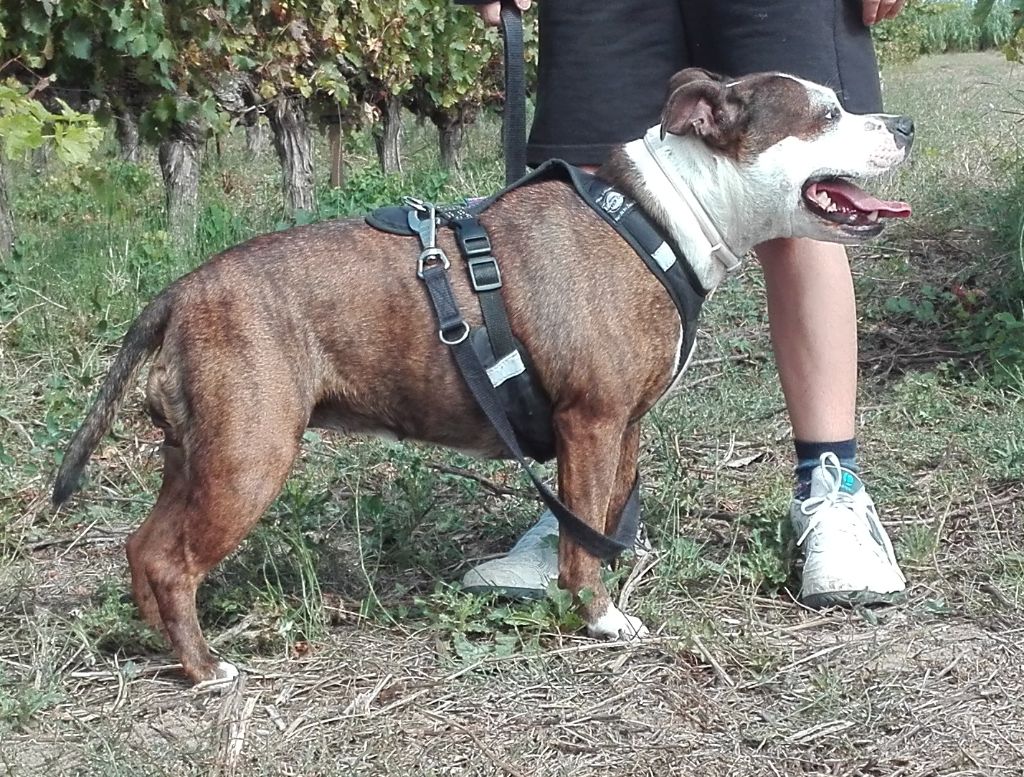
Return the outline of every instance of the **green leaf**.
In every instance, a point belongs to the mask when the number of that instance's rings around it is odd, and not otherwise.
[[[24,9],[21,16],[22,25],[25,30],[41,37],[46,35],[50,28],[50,21],[45,12],[41,4],[29,3]]]
[[[0,134],[7,157],[13,159],[21,156],[27,152],[41,146],[43,142],[42,125],[38,119],[27,112],[6,114],[0,116]]]
[[[235,54],[231,59],[232,66],[237,69],[243,71],[248,71],[255,70],[258,64],[256,60],[248,56],[240,54]]]
[[[55,150],[59,159],[68,164],[81,164],[87,161],[102,139],[102,132],[97,126],[78,123],[67,125],[58,122],[55,126]],[[64,128],[58,138],[57,128]]]
[[[74,19],[65,30],[63,37],[64,45],[71,56],[81,60],[86,60],[91,57],[93,45],[89,29],[83,19]]]
[[[153,54],[154,58],[166,61],[170,60],[174,57],[175,53],[173,44],[169,40],[163,39],[157,46]]]

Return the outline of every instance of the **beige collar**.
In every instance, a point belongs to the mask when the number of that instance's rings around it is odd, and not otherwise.
[[[657,147],[651,142],[650,131],[643,138],[642,146],[699,225],[708,255],[722,266],[726,274],[730,274],[739,269],[743,262],[742,258],[736,255],[726,243],[723,237],[693,193],[670,164],[663,157],[663,153],[672,153],[663,146]],[[659,131],[654,127],[653,132]]]

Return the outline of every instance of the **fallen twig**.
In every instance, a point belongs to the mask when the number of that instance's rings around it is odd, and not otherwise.
[[[427,466],[432,469],[439,472],[465,478],[477,482],[496,495],[504,495],[521,497],[525,495],[523,491],[519,489],[514,489],[503,486],[485,477],[465,468],[434,462],[428,462]]]

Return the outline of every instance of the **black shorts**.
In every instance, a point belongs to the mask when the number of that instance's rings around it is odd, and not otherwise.
[[[536,5],[539,14],[540,42],[537,106],[527,152],[531,165],[556,156],[575,164],[600,164],[612,146],[637,138],[658,123],[670,75],[686,67],[695,66],[732,77],[760,71],[782,71],[833,87],[847,110],[860,113],[881,111],[881,96],[877,65],[869,29],[861,22],[861,0],[540,0]]]

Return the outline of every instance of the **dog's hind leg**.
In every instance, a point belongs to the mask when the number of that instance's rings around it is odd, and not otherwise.
[[[126,551],[131,575],[133,596],[142,618],[150,627],[166,635],[155,597],[144,569],[142,551],[147,544],[146,536],[159,521],[158,517],[166,513],[169,506],[183,501],[186,495],[186,485],[183,456],[180,446],[165,444],[161,450],[164,462],[163,481],[156,504],[145,522],[127,539]]]
[[[559,486],[563,500],[576,514],[598,531],[617,523],[619,514],[629,495],[635,473],[639,441],[638,426],[624,420],[611,422],[592,419],[580,413],[559,416],[555,423],[558,438]],[[647,630],[639,619],[622,613],[612,602],[600,576],[600,560],[585,552],[562,531],[559,546],[559,584],[577,597],[591,636],[607,639],[635,639],[647,635]]]
[[[151,616],[150,594],[155,601],[164,630],[187,676],[196,682],[230,679],[238,673],[234,666],[215,657],[203,637],[199,623],[195,599],[198,586],[211,569],[238,546],[280,490],[298,451],[301,409],[288,407],[257,408],[251,417],[259,421],[255,428],[246,419],[230,417],[230,410],[222,409],[219,417],[207,417],[207,427],[196,425],[181,466],[168,469],[172,480],[167,480],[152,514],[130,542],[129,556],[132,568],[134,590],[144,617]]]

